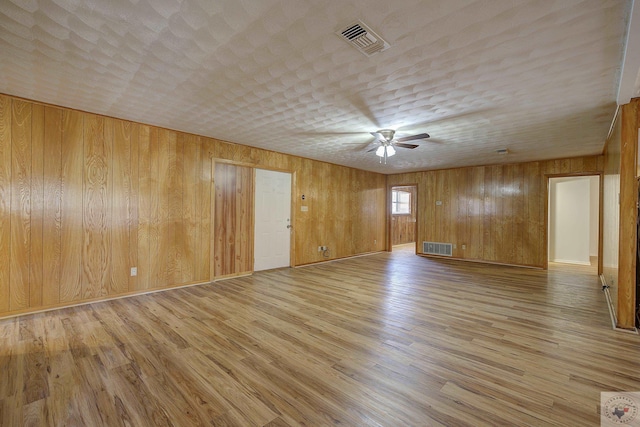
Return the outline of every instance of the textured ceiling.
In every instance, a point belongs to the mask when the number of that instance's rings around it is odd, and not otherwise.
[[[308,1],[290,0],[0,0],[0,92],[49,103],[218,138],[224,140],[385,173],[600,154],[613,117],[631,2],[620,0],[550,0],[528,1],[502,0],[467,1],[373,0]],[[374,154],[363,149],[372,139],[368,132],[391,127],[400,133],[430,133],[431,137],[414,150],[402,149],[384,165]],[[390,44],[390,49],[367,58],[335,34],[337,30],[359,18]],[[494,150],[508,147],[509,155],[499,157]]]

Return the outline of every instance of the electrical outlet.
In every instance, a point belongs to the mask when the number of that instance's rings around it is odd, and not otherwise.
[[[457,249],[457,244],[453,244],[453,249]]]
[[[462,246],[463,251],[464,250],[466,249],[466,245],[464,243]]]
[[[374,240],[374,245],[377,244],[377,240]]]
[[[320,252],[324,249],[322,249],[323,247],[322,246],[318,246],[318,252]]]
[[[131,267],[130,274],[130,276],[137,276],[137,267]]]

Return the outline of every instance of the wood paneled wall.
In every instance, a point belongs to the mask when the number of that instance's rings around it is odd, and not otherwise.
[[[253,220],[254,174],[252,168],[220,163],[216,163],[214,177],[215,188],[214,219],[214,277],[231,276],[253,271]]]
[[[297,193],[295,197],[295,265],[327,260],[316,250],[319,245],[330,246],[330,259],[385,249],[386,176],[155,127],[37,103],[0,94],[0,285],[0,316],[27,312],[192,283],[207,282],[216,277],[248,272],[252,270],[252,239],[244,231],[252,214],[247,207],[253,192],[252,168],[216,165],[216,188],[212,184],[213,158],[266,168],[295,172]],[[130,267],[137,267],[137,276],[130,276]],[[310,208],[306,213],[299,210],[304,203]],[[213,201],[212,194],[221,195],[221,200]],[[307,194],[309,199],[301,201],[300,194]]]
[[[637,173],[638,159],[638,140],[640,121],[640,99],[636,98],[628,104],[621,106],[621,127],[619,207],[620,211],[619,222],[619,247],[617,299],[617,326],[621,328],[630,329],[635,327],[636,315],[636,257],[638,241],[637,237],[638,195]]]
[[[386,176],[321,162],[317,162],[306,159],[298,159],[296,192],[293,203],[295,223],[295,251],[296,265],[300,265],[358,254],[384,250],[386,246]],[[328,246],[329,252],[327,257],[317,250],[317,246]],[[303,205],[308,210],[302,211]]]
[[[389,186],[418,183],[418,225],[417,230],[418,252],[421,253],[422,241],[430,241],[457,244],[452,256],[457,258],[545,268],[547,255],[545,222],[547,189],[547,176],[580,173],[599,173],[602,169],[602,157],[589,157],[503,165],[462,168],[392,175],[387,178]]]

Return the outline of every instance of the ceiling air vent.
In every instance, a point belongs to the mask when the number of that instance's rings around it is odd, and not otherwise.
[[[380,52],[389,48],[389,44],[362,22],[359,20],[338,31],[337,34],[347,41],[350,44],[367,56]]]

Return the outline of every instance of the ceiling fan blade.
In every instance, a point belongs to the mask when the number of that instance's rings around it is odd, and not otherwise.
[[[372,152],[377,150],[380,146],[381,145],[377,145],[372,148],[366,151],[367,152]]]
[[[420,134],[414,135],[398,138],[395,140],[398,142],[404,142],[414,140],[422,139],[426,139],[430,137],[430,135],[426,133],[422,133]]]
[[[382,141],[386,141],[386,139],[381,133],[377,132],[371,132],[369,133],[377,139],[377,140]]]
[[[393,145],[397,147],[412,149],[414,149],[418,147],[418,145],[412,144],[399,143],[395,142]]]

